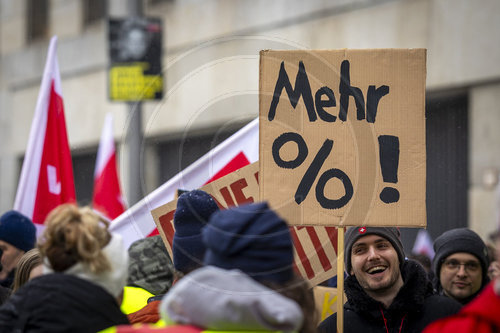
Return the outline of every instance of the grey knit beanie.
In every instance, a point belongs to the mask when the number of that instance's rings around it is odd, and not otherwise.
[[[352,247],[357,240],[362,237],[369,235],[377,235],[382,237],[388,240],[392,245],[397,253],[401,267],[405,260],[405,256],[403,246],[401,242],[399,229],[394,227],[352,227],[347,230],[345,237],[345,252],[344,256],[346,272],[350,275],[351,267],[351,253]]]

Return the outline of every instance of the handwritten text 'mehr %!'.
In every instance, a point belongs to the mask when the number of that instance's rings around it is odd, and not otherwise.
[[[324,86],[317,90],[313,101],[312,93],[306,69],[303,62],[299,61],[299,66],[295,81],[295,87],[292,86],[283,60],[280,68],[268,114],[268,120],[273,121],[276,115],[276,110],[284,88],[286,92],[291,105],[295,110],[301,95],[306,109],[309,122],[314,122],[320,119],[325,122],[333,122],[337,121],[337,116],[325,110],[325,108],[336,107],[335,95],[331,88]],[[366,108],[364,95],[360,88],[350,85],[350,64],[347,59],[341,62],[339,91],[340,95],[340,104],[338,115],[339,121],[346,121],[350,97],[354,98],[356,109],[356,120],[365,120],[369,123],[375,123],[379,103],[382,97],[389,94],[389,86],[385,85],[378,86],[369,85],[366,94]],[[343,207],[349,202],[353,195],[353,188],[352,183],[346,173],[338,169],[329,169],[320,176],[316,186],[316,199],[323,208],[330,209],[338,209]],[[272,148],[273,159],[277,166],[287,169],[294,169],[304,162],[308,154],[308,147],[303,137],[299,133],[287,132],[277,137],[273,143]],[[399,138],[395,136],[383,135],[378,137],[381,169],[384,182],[397,183],[397,172],[399,161]],[[296,203],[300,205],[306,198],[324,162],[332,150],[334,140],[326,139],[306,171],[297,188],[294,198]],[[342,197],[333,199],[325,196],[325,187],[328,181],[335,177],[343,183],[345,193]],[[287,142],[294,142],[297,146],[298,152],[296,158],[291,160],[283,160],[280,155],[280,150]],[[385,187],[380,194],[380,199],[387,204],[399,201],[399,191],[392,187]]]

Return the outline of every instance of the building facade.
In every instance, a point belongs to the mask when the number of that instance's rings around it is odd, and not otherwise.
[[[434,238],[443,231],[456,226],[469,226],[484,237],[498,226],[498,202],[496,190],[500,163],[500,109],[495,101],[500,92],[500,3],[496,0],[309,0],[143,0],[144,15],[162,18],[164,30],[163,38],[164,98],[160,101],[142,103],[141,192],[147,194],[239,128],[258,116],[258,99],[259,49],[415,48],[427,48],[427,198],[429,231]],[[127,148],[124,144],[133,108],[125,103],[109,101],[107,84],[108,60],[107,17],[126,17],[130,13],[129,0],[0,0],[0,210],[12,208],[23,156],[26,148],[50,36],[59,37],[58,53],[68,133],[73,156],[77,198],[81,204],[89,204],[96,151],[105,114],[110,111],[115,117],[114,132],[118,148],[122,187],[128,192]],[[415,234],[409,231],[406,242],[410,243]]]

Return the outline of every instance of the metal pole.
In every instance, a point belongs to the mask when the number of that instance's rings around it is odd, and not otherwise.
[[[128,194],[128,204],[131,206],[139,201],[143,198],[142,187],[141,162],[141,146],[143,142],[142,123],[142,103],[140,102],[128,102],[129,116],[130,120],[129,123],[128,132],[126,136],[126,145],[128,148],[129,171]],[[127,4],[129,17],[139,17],[143,15],[143,5],[142,0],[128,0]]]
[[[143,16],[143,1],[141,0],[128,0],[128,9],[129,15],[133,17],[134,16],[140,17]]]
[[[141,102],[127,102],[130,120],[128,130],[126,137],[126,143],[128,150],[129,173],[128,192],[128,204],[131,206],[141,200],[143,196],[142,193],[141,160],[141,145],[143,140],[142,129],[142,107]]]

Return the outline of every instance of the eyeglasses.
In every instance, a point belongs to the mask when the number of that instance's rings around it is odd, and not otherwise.
[[[478,262],[472,261],[467,262],[463,263],[460,262],[452,259],[453,260],[448,260],[444,262],[444,266],[450,271],[454,271],[458,270],[460,266],[464,266],[465,270],[469,272],[475,272],[479,270],[480,269],[480,265]]]

